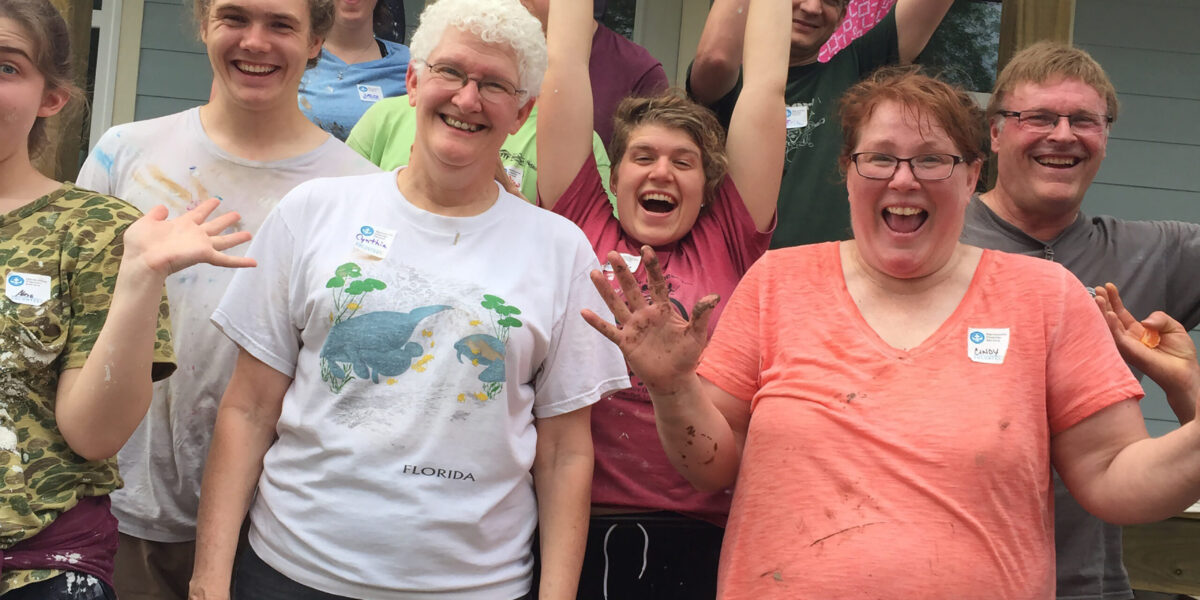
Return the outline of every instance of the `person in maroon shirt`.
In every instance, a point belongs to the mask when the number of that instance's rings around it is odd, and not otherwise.
[[[549,67],[539,102],[539,195],[542,205],[580,225],[607,271],[621,257],[644,285],[647,268],[638,266],[641,246],[653,246],[667,275],[671,304],[685,317],[700,298],[714,292],[726,297],[769,243],[783,163],[785,129],[783,103],[788,45],[790,0],[753,0],[746,44],[747,78],[726,140],[712,112],[676,94],[627,98],[618,105],[614,119],[612,189],[617,197],[619,219],[613,216],[589,147],[594,114],[588,110],[591,91],[584,66],[590,61],[587,33],[592,24],[590,3],[574,0],[555,0],[549,17]],[[725,489],[701,494],[673,469],[659,442],[652,407],[644,385],[635,379],[632,387],[601,400],[593,409],[592,428],[595,456],[592,496],[592,519],[577,598],[713,598],[716,570],[730,496]],[[711,314],[714,324],[722,305]]]

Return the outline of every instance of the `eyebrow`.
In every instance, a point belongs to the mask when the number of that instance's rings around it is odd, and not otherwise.
[[[22,48],[11,46],[0,45],[0,54],[15,54],[23,57],[30,62],[34,62],[33,58]]]
[[[250,10],[243,6],[235,3],[227,3],[218,5],[212,7],[211,13],[215,15],[219,13],[234,13],[246,15],[246,14],[253,15],[254,11]],[[294,14],[278,12],[268,12],[264,14],[268,19],[275,20],[283,20],[295,23],[300,23],[300,18]]]
[[[698,151],[685,147],[676,147],[674,148],[669,148],[666,153],[671,154],[678,154],[680,153],[687,154],[699,157],[700,153]],[[650,144],[638,142],[630,145],[629,150],[645,150],[658,151],[658,147]]]

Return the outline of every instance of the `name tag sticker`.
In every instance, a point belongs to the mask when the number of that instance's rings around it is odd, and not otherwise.
[[[523,169],[516,166],[509,166],[505,165],[504,170],[517,188],[521,188],[523,181]]]
[[[396,234],[395,230],[391,230],[364,225],[359,230],[355,236],[355,248],[367,254],[379,258],[385,258]]]
[[[5,296],[15,303],[34,306],[38,306],[49,300],[51,293],[51,278],[45,275],[31,274],[15,272],[10,271],[5,278]]]
[[[619,253],[631,273],[635,273],[640,265],[641,258],[640,256],[623,253]],[[613,280],[615,276],[611,263],[607,263],[603,265],[602,270],[606,275],[609,280]]]
[[[373,103],[383,99],[383,94],[381,86],[361,84],[356,87],[361,101]]]
[[[1002,364],[1005,358],[1010,338],[1010,330],[1006,328],[968,328],[967,343],[967,354],[969,359],[974,362],[989,364]]]
[[[796,104],[791,106],[786,107],[786,129],[793,129],[806,127],[808,123],[808,112],[809,106],[806,104]]]

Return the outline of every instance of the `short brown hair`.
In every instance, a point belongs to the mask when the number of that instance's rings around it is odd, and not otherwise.
[[[609,148],[609,154],[612,160],[611,183],[615,185],[617,180],[618,166],[624,157],[632,131],[643,125],[654,124],[684,131],[700,149],[705,179],[704,200],[709,203],[715,196],[716,191],[727,172],[728,163],[725,148],[725,132],[712,111],[686,98],[681,90],[673,89],[651,97],[627,97],[619,103],[613,114],[613,133]]]
[[[1004,100],[1019,84],[1028,82],[1038,84],[1065,79],[1076,79],[1093,88],[1105,101],[1108,113],[1115,122],[1118,112],[1119,104],[1114,86],[1101,66],[1086,51],[1060,42],[1040,41],[1016,53],[997,77],[994,90],[987,108],[987,115],[993,116],[1005,109]]]
[[[986,134],[983,112],[973,98],[960,88],[924,74],[918,66],[902,67],[885,67],[877,70],[847,91],[840,100],[840,113],[844,139],[843,148],[839,160],[839,166],[844,175],[850,161],[850,156],[857,144],[860,131],[875,109],[884,102],[894,102],[904,107],[917,117],[922,128],[931,123],[938,125],[945,131],[966,163],[983,159]]]
[[[8,18],[18,23],[32,40],[34,46],[32,60],[35,67],[44,77],[46,90],[59,90],[67,92],[70,100],[81,99],[83,95],[74,83],[69,29],[65,21],[52,4],[46,0],[0,0],[0,18]],[[27,146],[30,156],[36,155],[46,144],[45,117],[37,117],[28,136]]]
[[[310,20],[310,39],[325,38],[334,24],[335,12],[334,0],[307,0]],[[213,0],[193,0],[193,18],[197,37],[202,39],[202,34],[206,27]],[[315,67],[320,57],[320,52],[317,56],[307,61],[307,68]],[[385,0],[379,0],[380,4]]]

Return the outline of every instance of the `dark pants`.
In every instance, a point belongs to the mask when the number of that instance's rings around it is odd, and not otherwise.
[[[232,600],[352,600],[352,599],[323,592],[310,588],[294,581],[274,569],[259,558],[248,545],[235,563]],[[519,600],[532,599],[531,594]],[[8,600],[6,596],[0,600]]]
[[[22,587],[4,594],[0,598],[4,600],[115,600],[116,596],[112,589],[97,577],[91,575],[75,572],[68,572],[47,580]]]
[[[667,512],[596,516],[591,518],[577,600],[710,600],[715,598],[717,569],[724,529],[709,523]]]

